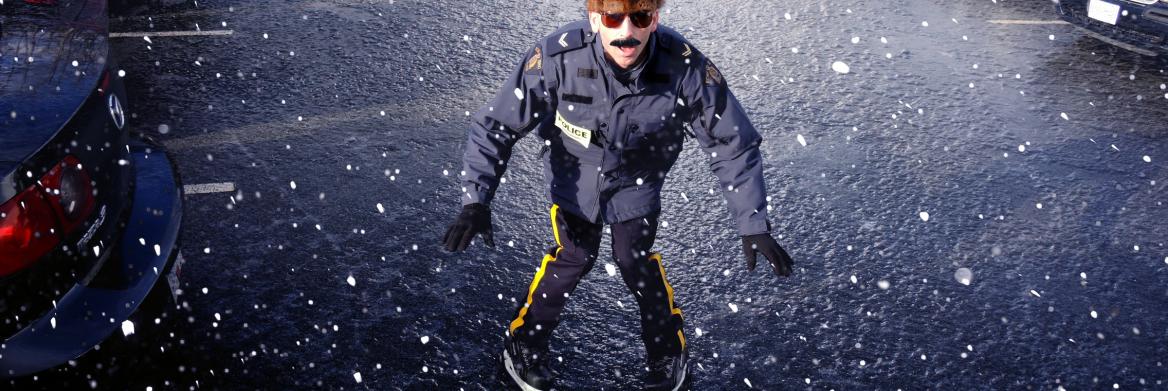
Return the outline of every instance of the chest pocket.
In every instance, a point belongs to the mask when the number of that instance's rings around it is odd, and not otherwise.
[[[631,125],[626,151],[646,157],[650,157],[658,159],[669,159],[676,156],[681,150],[684,138],[683,122],[678,117],[666,115],[653,118],[634,118]]]

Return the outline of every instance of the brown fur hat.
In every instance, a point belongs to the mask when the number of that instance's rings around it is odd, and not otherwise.
[[[619,13],[640,11],[642,10],[655,11],[664,6],[665,0],[587,0],[587,10],[591,12],[615,12]]]

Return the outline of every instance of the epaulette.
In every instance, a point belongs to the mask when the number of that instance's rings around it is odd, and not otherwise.
[[[572,29],[549,36],[544,45],[546,56],[554,56],[558,54],[584,47],[585,43],[584,37],[585,33],[583,29]]]

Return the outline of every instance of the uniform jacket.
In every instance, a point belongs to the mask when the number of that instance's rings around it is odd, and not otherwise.
[[[597,223],[621,222],[659,212],[662,183],[677,159],[688,134],[693,136],[705,152],[741,235],[768,232],[765,185],[762,174],[761,139],[716,67],[677,32],[660,24],[647,43],[648,56],[638,74],[626,84],[619,81],[604,56],[602,44],[586,20],[564,26],[531,48],[494,98],[475,114],[469,131],[462,176],[462,204],[481,203],[489,205],[517,140],[534,130],[545,141],[541,153],[550,200],[564,211]]]

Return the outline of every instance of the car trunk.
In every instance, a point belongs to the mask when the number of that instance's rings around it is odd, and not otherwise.
[[[7,338],[45,314],[61,296],[78,283],[90,284],[100,280],[98,270],[109,261],[130,196],[132,165],[128,164],[127,133],[113,124],[111,106],[120,106],[126,97],[116,68],[110,68],[108,37],[108,12],[104,0],[59,0],[52,4],[30,4],[23,1],[8,2],[0,7],[3,16],[0,50],[6,61],[0,61],[0,154],[0,205],[31,189],[48,194],[65,190],[52,188],[40,181],[69,156],[77,161],[66,169],[81,167],[91,186],[94,202],[73,225],[58,214],[49,233],[56,241],[53,249],[30,264],[0,278],[0,338]]]

